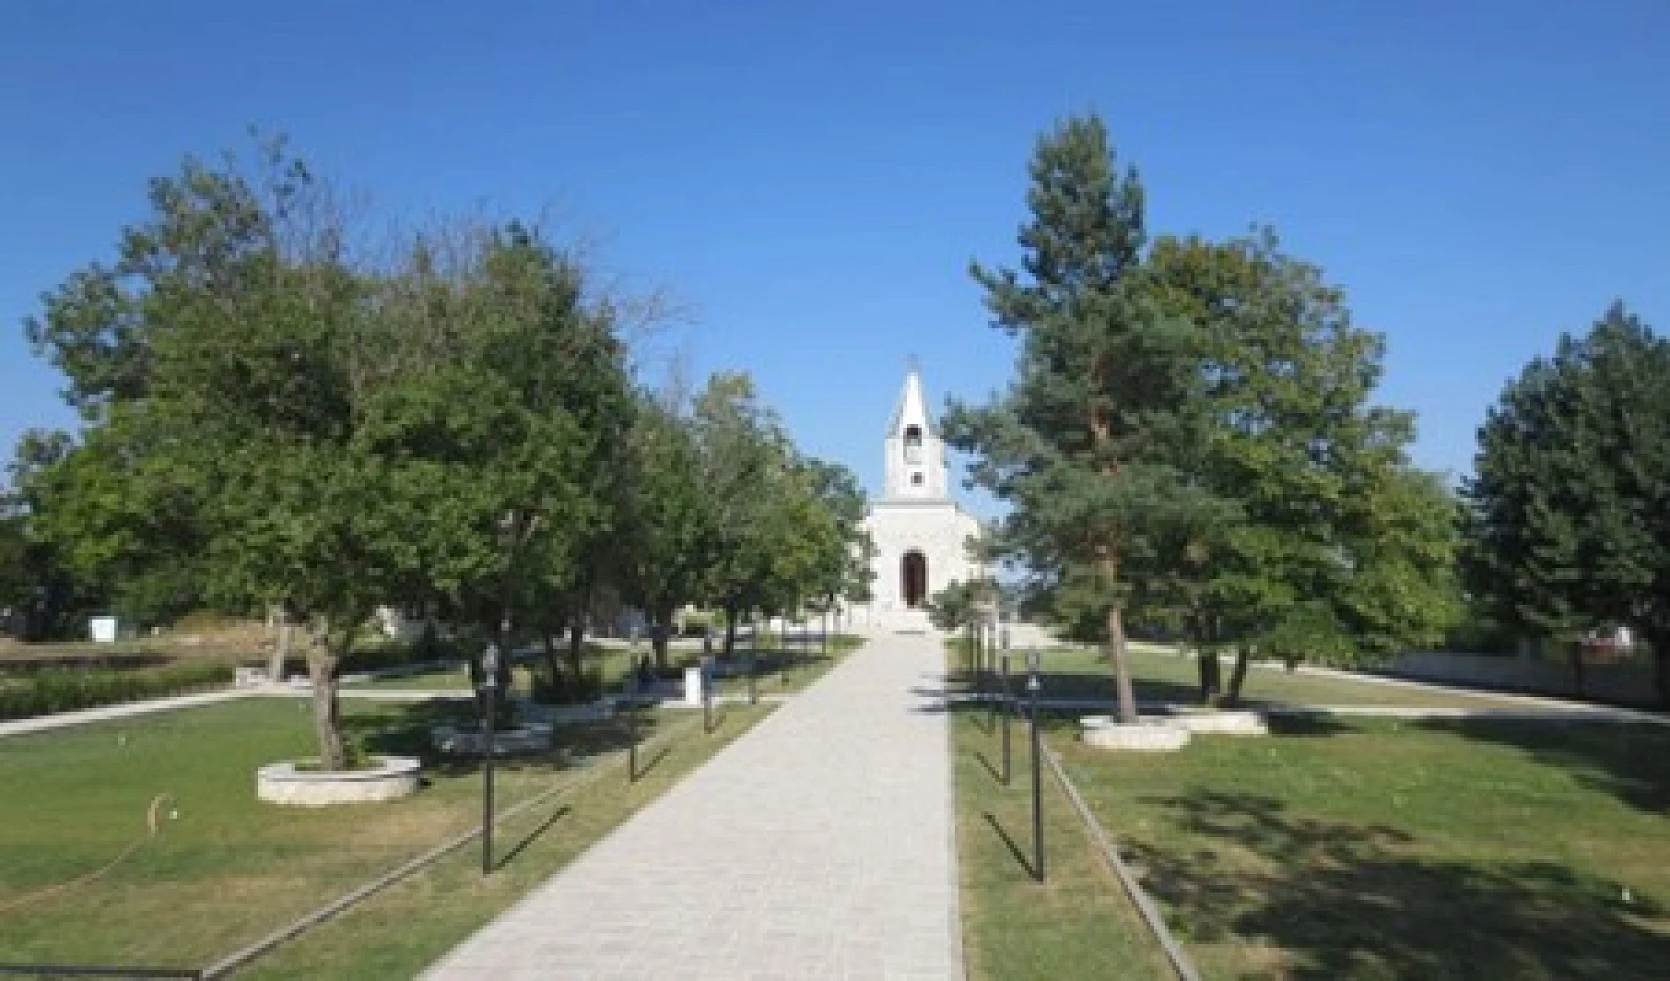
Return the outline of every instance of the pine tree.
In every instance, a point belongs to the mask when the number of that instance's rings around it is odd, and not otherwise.
[[[1143,189],[1134,171],[1119,173],[1103,121],[1094,116],[1066,120],[1039,141],[1030,166],[1029,221],[1020,229],[1021,269],[971,267],[984,290],[994,324],[1022,341],[1013,381],[1006,392],[984,407],[953,402],[944,426],[950,444],[977,455],[972,478],[1014,507],[998,531],[997,548],[1026,562],[1056,593],[1057,607],[1094,615],[1108,644],[1123,722],[1138,719],[1126,656],[1123,614],[1129,592],[1124,563],[1148,550],[1208,502],[1175,462],[1190,443],[1191,332],[1187,321],[1167,316],[1141,284],[1140,267],[1145,240]]]
[[[1584,630],[1621,624],[1634,627],[1653,648],[1659,699],[1670,705],[1670,344],[1616,303],[1584,338],[1562,336],[1551,359],[1536,358],[1506,387],[1481,428],[1475,475],[1465,486],[1468,542],[1464,570],[1470,588],[1501,621],[1530,634],[1571,643],[1576,668],[1581,671],[1574,636]]]

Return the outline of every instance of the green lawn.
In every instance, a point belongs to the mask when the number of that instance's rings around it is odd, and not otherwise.
[[[800,646],[759,651],[755,656],[759,692],[796,691],[818,678],[843,655],[863,644],[861,639],[848,635],[836,635],[831,638],[830,651],[826,656],[815,643],[809,650]],[[461,664],[455,668],[429,670],[413,674],[361,682],[348,686],[354,689],[464,691],[470,688],[469,670]],[[600,675],[606,691],[620,692],[623,680],[637,659],[649,650],[646,643],[636,651],[623,647],[587,644],[585,670]],[[685,649],[674,649],[668,653],[675,670],[697,663],[701,653]],[[531,669],[525,664],[516,668],[516,686],[526,692],[531,685]],[[722,680],[721,691],[741,693],[746,682],[738,677]],[[786,663],[789,667],[787,686],[783,685],[780,667]],[[739,649],[735,657],[740,661],[746,657],[746,649]]]
[[[1179,754],[1111,754],[1083,746],[1062,722],[1054,740],[1071,775],[1166,911],[1168,920],[1207,978],[1663,978],[1670,962],[1670,728],[1587,723],[1333,721],[1290,722],[1268,738],[1198,737]]]
[[[1029,769],[1025,726],[1017,722],[1011,732],[1013,761],[1010,786],[1001,785],[1001,723],[988,730],[986,713],[964,707],[951,719],[962,927],[967,975],[976,981],[1070,981],[1074,979],[1157,979],[1175,977],[1111,871],[1106,868],[1052,777],[1045,771],[1043,789],[1046,836],[1046,884],[1033,880]]]
[[[1489,695],[1441,691],[1253,667],[1249,670],[1243,694],[1248,705],[1475,707],[1501,707],[1512,703]],[[1042,652],[1043,698],[1114,699],[1115,693],[1109,663],[1101,651],[1078,648],[1059,648]],[[1157,645],[1131,645],[1133,682],[1139,701],[1178,703],[1198,703],[1198,672],[1196,659],[1172,654]],[[1012,656],[1014,672],[1024,671],[1024,657],[1018,652]],[[1230,665],[1224,664],[1222,678],[1227,682]]]
[[[201,966],[479,821],[480,785],[475,761],[434,762],[429,786],[402,802],[313,810],[281,808],[255,800],[253,770],[259,763],[311,753],[311,732],[305,700],[253,699],[0,740],[0,900],[0,961]],[[507,851],[526,838],[530,845],[488,886],[469,879],[472,856],[456,859],[455,886],[428,900],[435,917],[415,924],[408,911],[355,939],[360,949],[328,955],[324,962],[356,965],[350,970],[296,968],[294,976],[404,977],[518,896],[540,873],[523,870],[524,862],[547,873],[766,711],[732,707],[714,738],[689,729],[685,713],[647,713],[645,731],[665,730],[673,740],[662,758],[651,750],[644,779],[629,787],[622,769],[498,832]],[[558,729],[565,751],[501,763],[498,787],[502,807],[594,772],[585,762],[617,759],[624,743],[621,728],[603,724]],[[469,711],[468,705],[349,703],[344,706],[347,725],[371,751],[424,752],[428,723]],[[25,897],[96,871],[140,837],[146,841],[101,878],[32,900]],[[147,809],[157,794],[168,794],[159,834],[146,836]],[[558,804],[576,819],[553,820]]]

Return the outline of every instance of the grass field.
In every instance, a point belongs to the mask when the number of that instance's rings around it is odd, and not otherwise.
[[[1249,706],[1295,705],[1310,706],[1322,705],[1452,707],[1500,707],[1511,703],[1487,694],[1442,691],[1254,667],[1250,667],[1242,696]],[[1042,652],[1043,698],[1114,699],[1115,693],[1109,663],[1099,649],[1059,648]],[[1196,659],[1173,654],[1158,646],[1132,644],[1130,653],[1134,687],[1139,701],[1189,704],[1199,701]],[[1013,671],[1024,672],[1024,659],[1018,652],[1013,655]],[[1227,681],[1230,666],[1225,664],[1222,677]]]
[[[797,644],[791,648],[757,652],[755,665],[759,692],[796,690],[820,676],[842,656],[861,644],[859,638],[837,634],[831,640],[829,656],[822,654],[815,643],[809,650]],[[444,691],[467,690],[471,687],[468,669],[461,664],[453,668],[432,670],[356,683],[349,687],[379,690],[425,690]],[[647,652],[647,644],[636,650],[612,645],[587,644],[584,668],[600,677],[605,691],[620,692],[623,680],[638,657]],[[701,653],[685,648],[677,648],[669,652],[669,659],[676,671],[698,662]],[[531,669],[526,662],[516,668],[516,684],[520,690],[527,691],[531,684]],[[723,679],[721,690],[740,691],[745,682],[737,677]],[[786,689],[778,667],[785,663],[790,666]],[[740,661],[747,655],[740,649],[735,658]]]
[[[974,981],[1063,981],[1116,978],[1138,981],[1175,977],[1117,882],[1093,850],[1087,835],[1048,771],[1044,773],[1043,793],[1046,839],[1046,884],[1033,880],[1029,769],[1025,725],[1013,723],[1011,784],[1001,784],[1001,724],[988,728],[985,713],[965,707],[951,717],[961,907],[966,968]]]
[[[1055,738],[1069,772],[1167,911],[1167,919],[1208,978],[1528,978],[1663,978],[1670,959],[1670,729],[1651,725],[1369,721],[1291,723],[1269,738],[1198,737],[1179,754],[1109,754],[1083,746],[1063,723]]]
[[[435,761],[427,788],[400,802],[316,810],[284,809],[255,800],[253,769],[263,763],[313,752],[306,701],[252,699],[0,740],[0,904],[0,962],[201,966],[479,821],[480,787],[476,761]],[[352,945],[305,938],[272,964],[293,963],[293,977],[404,977],[445,949],[765,712],[731,706],[718,735],[705,737],[677,713],[649,714],[644,728],[681,734],[641,764],[648,772],[630,787],[621,769],[499,831],[503,852],[517,854],[490,883],[480,884],[474,851],[374,902],[398,904],[399,895],[423,895],[426,915],[360,913]],[[622,752],[623,732],[616,725],[559,728],[560,751],[501,763],[498,790],[503,808],[593,771]],[[466,705],[372,705],[345,704],[346,726],[371,751],[424,752],[428,723],[469,709]],[[55,892],[45,891],[97,871],[138,839],[131,855],[98,878]],[[156,795],[164,795],[159,833],[147,834],[147,812]]]

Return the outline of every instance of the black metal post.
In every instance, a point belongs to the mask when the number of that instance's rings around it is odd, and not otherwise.
[[[704,734],[711,734],[712,730],[713,672],[712,660],[704,661],[702,676],[702,692],[704,719]]]
[[[486,689],[486,708],[483,721],[484,740],[483,753],[483,768],[482,871],[484,875],[491,874],[493,850],[492,846],[494,782],[495,704],[495,685],[487,684]]]
[[[1038,703],[1041,686],[1037,673],[1037,654],[1034,650],[1029,656],[1030,731],[1032,782],[1032,807],[1034,850],[1034,874],[1037,881],[1045,882],[1045,854],[1042,815],[1041,792],[1041,744]]]
[[[1001,692],[1000,697],[1002,701],[1002,783],[1008,787],[1011,782],[1011,720],[1013,709],[1010,685],[1010,655],[1006,650],[1002,655]]]
[[[636,695],[637,683],[636,678],[634,674],[628,684],[626,694],[626,708],[629,743],[629,782],[635,782],[637,775],[637,751],[638,747],[637,700]]]
[[[976,655],[976,668],[978,683],[978,691],[990,695],[990,675],[988,668],[984,626],[983,621],[976,624],[975,629]]]

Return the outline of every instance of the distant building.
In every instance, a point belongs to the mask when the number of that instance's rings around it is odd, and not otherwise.
[[[983,566],[970,554],[969,543],[981,537],[981,524],[950,498],[945,448],[928,410],[919,374],[913,367],[907,375],[884,439],[885,473],[883,493],[873,504],[864,522],[877,551],[873,559],[872,602],[853,607],[849,621],[854,626],[899,630],[927,629],[930,625],[923,605],[953,581],[967,581],[984,575]]]

